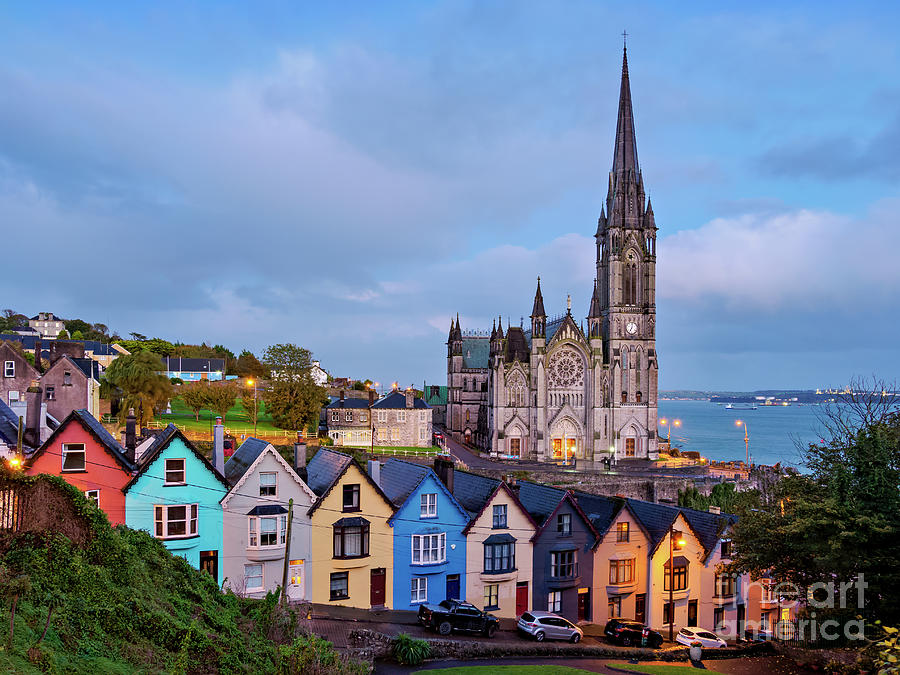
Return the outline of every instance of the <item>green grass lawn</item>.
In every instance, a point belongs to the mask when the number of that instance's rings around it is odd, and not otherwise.
[[[637,673],[646,673],[652,675],[684,675],[686,671],[694,670],[692,666],[688,663],[681,665],[650,663],[631,664],[629,663],[612,663],[611,666],[617,668],[630,671]],[[715,673],[720,672],[706,667],[705,672]]]
[[[425,675],[429,673],[438,672],[447,675],[486,675],[496,673],[504,675],[597,675],[590,671],[562,666],[546,665],[509,665],[507,666],[471,666],[417,671],[412,675]]]
[[[157,420],[163,424],[173,423],[181,428],[200,433],[210,433],[212,423],[217,415],[210,410],[200,410],[199,420],[195,419],[194,412],[186,406],[180,397],[172,400],[171,404],[172,414],[157,415]],[[244,410],[241,399],[236,399],[235,405],[227,412],[224,422],[231,432],[237,435],[253,435],[253,426]],[[257,428],[258,433],[280,434],[284,433],[291,434],[275,427],[270,416],[265,411],[265,404],[261,399],[258,404],[260,413]]]

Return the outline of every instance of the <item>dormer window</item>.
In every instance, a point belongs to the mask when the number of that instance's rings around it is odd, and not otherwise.
[[[165,485],[182,485],[186,483],[185,470],[185,459],[180,458],[176,459],[165,459]]]
[[[259,496],[271,496],[273,497],[277,495],[277,473],[273,472],[262,472],[259,476]]]

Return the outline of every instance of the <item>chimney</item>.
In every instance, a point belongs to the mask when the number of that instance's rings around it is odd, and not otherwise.
[[[135,462],[136,435],[136,417],[133,408],[129,408],[126,420],[125,443],[125,455],[130,462]]]
[[[345,392],[342,388],[340,391],[340,407],[343,408],[344,406],[345,396]]]
[[[451,493],[453,492],[454,480],[454,460],[448,455],[440,455],[435,457],[434,462],[434,468],[435,472]]]
[[[40,436],[42,404],[42,389],[39,385],[37,380],[32,380],[31,386],[26,390],[26,403],[27,401],[25,440],[32,447],[36,448],[41,444]]]
[[[220,474],[224,475],[224,428],[221,417],[217,417],[215,422],[214,429],[213,465]]]
[[[56,341],[52,340],[49,344],[49,354],[48,358],[49,360],[49,364],[51,367],[55,363],[57,359],[56,351]]]
[[[516,478],[513,474],[506,474],[503,478],[504,481],[511,490],[517,495],[518,495],[520,487]]]
[[[405,391],[406,404],[406,408],[410,409],[414,407],[415,396],[415,392],[411,387]]]
[[[308,480],[308,473],[306,465],[306,456],[307,448],[306,443],[302,442],[301,433],[299,431],[297,435],[297,440],[294,445],[294,468],[299,477],[305,482]]]
[[[376,393],[374,389],[370,388],[368,393],[369,407],[373,406],[375,401]]]
[[[371,459],[373,460],[368,460],[368,471],[369,475],[374,482],[381,488],[381,463],[377,460]]]
[[[42,341],[38,338],[35,342],[35,361],[34,365],[37,371],[40,373],[42,372],[41,356],[42,352]]]

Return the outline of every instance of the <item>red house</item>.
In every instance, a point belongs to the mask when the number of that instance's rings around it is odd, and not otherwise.
[[[27,475],[48,474],[58,476],[82,491],[104,511],[113,525],[126,523],[125,496],[122,489],[132,477],[136,467],[133,459],[135,450],[123,448],[105,428],[86,409],[78,409],[71,412],[53,433],[28,459]],[[131,433],[126,437],[133,438],[133,418],[129,418]]]

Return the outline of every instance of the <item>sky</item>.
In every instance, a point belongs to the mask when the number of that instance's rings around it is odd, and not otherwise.
[[[626,29],[639,158],[658,224],[657,338],[660,389],[738,390],[837,386],[858,375],[894,379],[900,365],[900,263],[900,56],[898,3],[778,2],[460,2],[255,2],[1,3],[0,26],[0,222],[4,236],[0,304],[29,315],[45,310],[173,341],[221,343],[236,351],[289,342],[306,346],[332,375],[416,384],[446,382],[446,332],[458,311],[463,329],[490,328],[494,316],[516,324],[530,313],[538,274],[549,314],[563,312],[570,293],[575,316],[587,315],[594,274],[594,231],[607,188]]]

